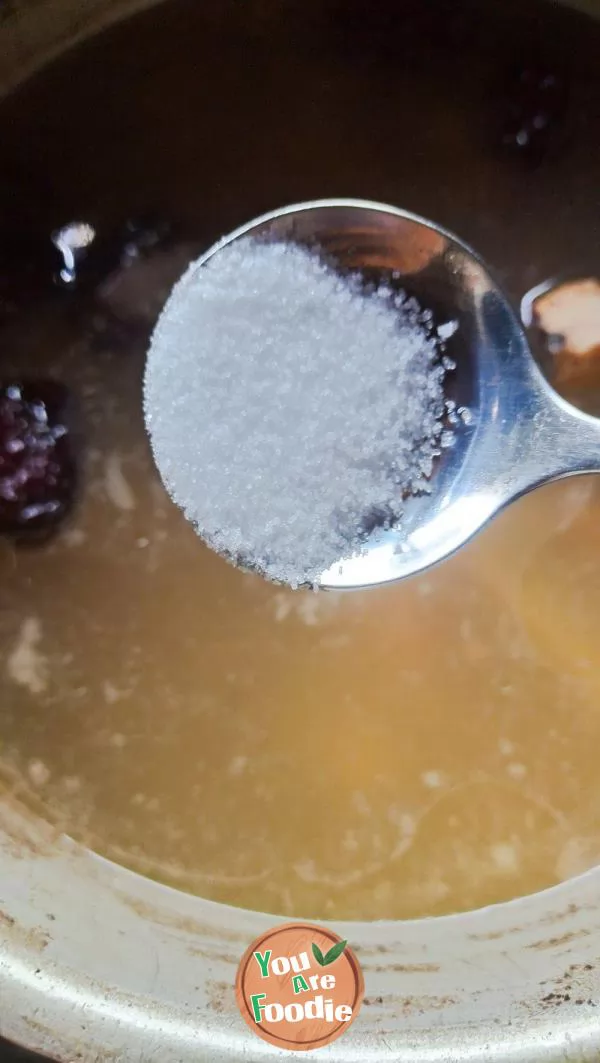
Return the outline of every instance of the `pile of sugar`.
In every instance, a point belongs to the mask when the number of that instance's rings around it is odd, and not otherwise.
[[[145,417],[156,464],[169,493],[208,545],[231,560],[292,586],[313,582],[333,564],[359,551],[367,530],[376,520],[388,525],[400,521],[405,495],[425,490],[442,434],[445,364],[419,305],[384,285],[367,290],[358,275],[342,277],[310,251],[290,243],[267,243],[244,238],[224,247],[203,266],[193,264],[173,290],[156,327],[148,355],[144,388]]]

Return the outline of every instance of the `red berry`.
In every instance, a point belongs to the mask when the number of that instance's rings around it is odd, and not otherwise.
[[[74,498],[76,474],[65,416],[68,397],[67,388],[55,382],[40,381],[36,382],[10,382],[0,387],[0,532],[21,538],[33,534],[46,536],[54,530],[69,510]]]

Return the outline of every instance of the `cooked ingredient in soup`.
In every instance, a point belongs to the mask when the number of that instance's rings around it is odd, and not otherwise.
[[[545,333],[557,363],[556,372],[559,382],[596,370],[600,361],[600,281],[594,277],[563,284],[538,297],[534,305],[535,324]]]
[[[421,310],[416,301],[390,287],[391,278],[369,287],[359,273],[343,277],[317,255],[294,243],[265,243],[245,237],[217,251],[205,265],[193,264],[174,290],[154,332],[145,375],[145,416],[155,459],[168,490],[205,541],[222,555],[290,586],[317,582],[326,569],[357,552],[371,527],[398,523],[406,496],[428,490],[434,459],[452,440],[452,429],[441,429],[445,410],[443,380],[450,361],[442,358],[431,315]]]
[[[548,377],[558,391],[581,410],[600,417],[600,281],[595,277],[583,277],[548,288],[549,281],[530,294],[527,315],[535,328],[535,334]]]
[[[0,105],[2,154],[20,173],[39,176],[34,229],[47,239],[71,218],[89,220],[101,239],[154,202],[160,215],[181,218],[182,244],[150,249],[133,262],[117,248],[103,277],[92,243],[85,282],[49,296],[36,267],[33,287],[26,266],[0,278],[2,379],[52,379],[69,387],[82,424],[81,498],[52,541],[29,551],[0,540],[0,757],[2,784],[92,848],[161,880],[221,901],[318,919],[408,917],[456,911],[511,898],[558,883],[600,861],[600,788],[596,751],[600,743],[600,478],[586,477],[544,488],[513,506],[460,554],[420,577],[372,592],[337,595],[282,589],[232,567],[202,545],[159,481],[142,417],[142,379],[150,330],[174,280],[217,236],[275,204],[348,193],[400,204],[460,232],[495,268],[515,301],[546,278],[580,266],[595,231],[600,174],[598,28],[557,5],[486,3],[484,19],[467,0],[447,4],[366,0],[199,4],[196,0],[169,0],[60,62]],[[525,55],[577,56],[571,75],[578,130],[559,162],[528,169],[490,145],[490,130],[503,102],[485,90],[514,59],[516,36]],[[14,196],[6,196],[0,231],[12,226]]]
[[[65,386],[49,381],[23,383],[16,381],[0,387],[0,532],[18,536],[48,534],[60,523],[72,505],[75,487],[75,466],[65,415],[68,394]]]

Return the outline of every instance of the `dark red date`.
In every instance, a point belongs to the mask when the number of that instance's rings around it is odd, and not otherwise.
[[[76,469],[66,417],[69,393],[63,385],[49,381],[33,382],[10,382],[0,386],[0,533],[22,539],[45,538],[53,532],[66,515],[75,499]]]

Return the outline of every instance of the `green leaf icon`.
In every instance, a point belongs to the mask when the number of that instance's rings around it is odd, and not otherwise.
[[[331,964],[337,960],[344,950],[347,945],[347,941],[343,940],[334,944],[330,950],[324,956],[318,945],[313,942],[311,947],[314,956],[320,966],[326,966]]]
[[[312,950],[313,954],[319,965],[324,966],[325,964],[325,959],[322,952],[317,944],[313,942],[312,945]]]
[[[348,942],[344,940],[335,944],[326,954],[323,961],[323,966],[331,964],[342,954]]]

